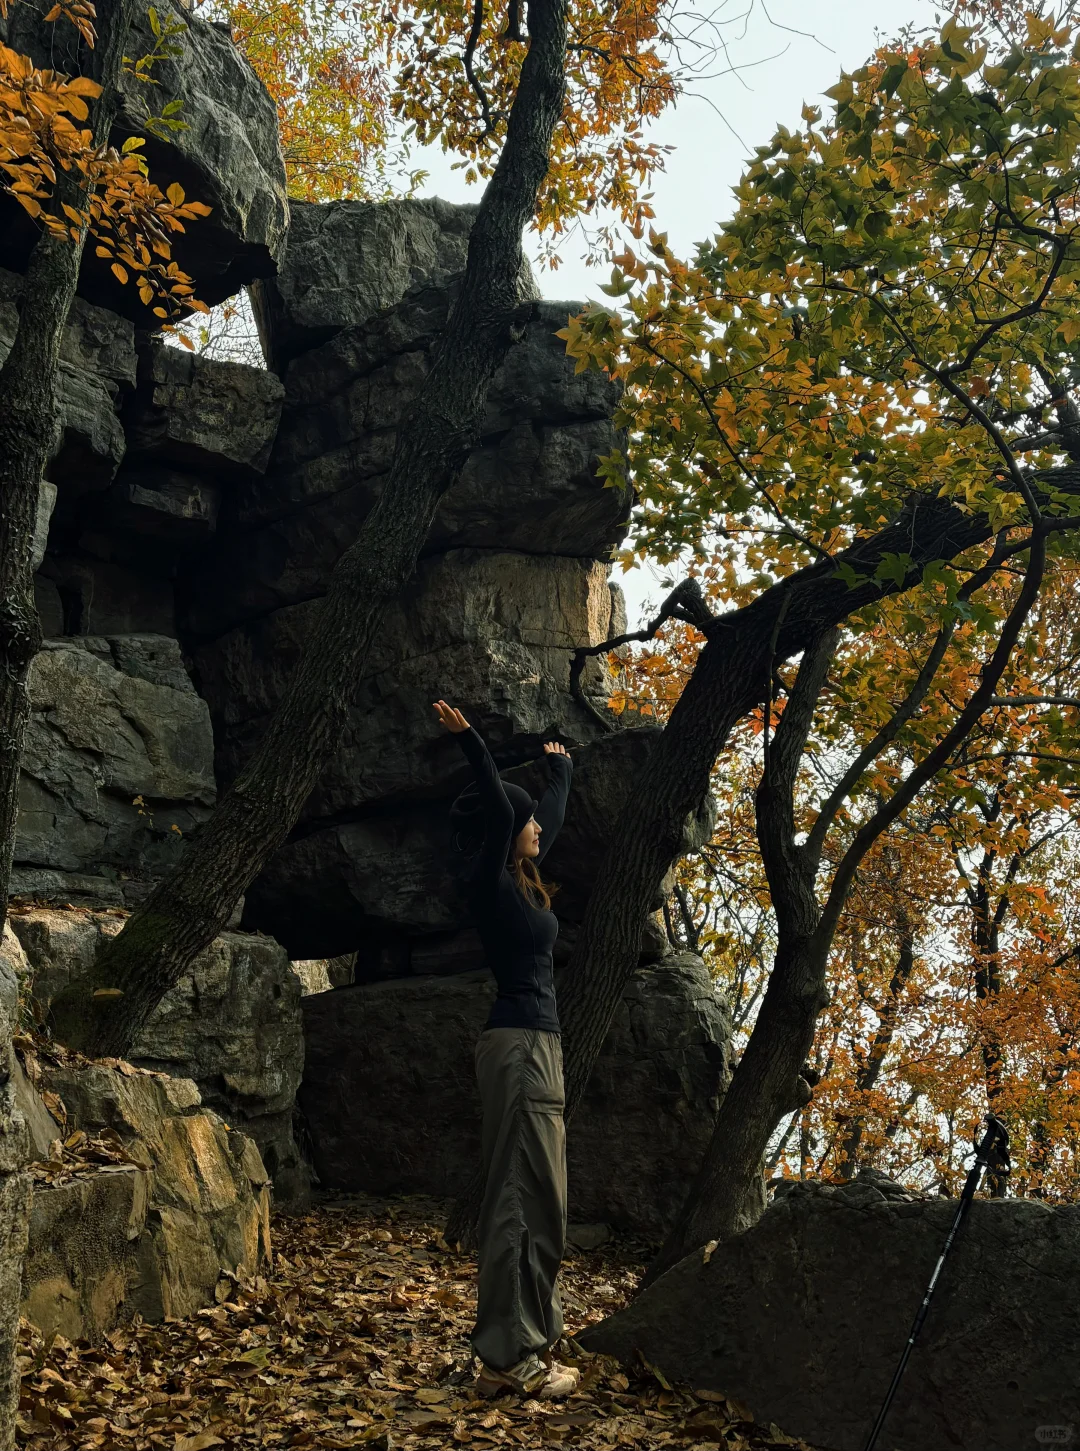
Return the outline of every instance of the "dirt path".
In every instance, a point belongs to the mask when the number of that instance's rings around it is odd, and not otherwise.
[[[423,1451],[460,1445],[599,1448],[722,1447],[724,1451],[766,1451],[801,1446],[773,1428],[756,1427],[731,1403],[669,1385],[645,1366],[622,1368],[605,1358],[580,1356],[581,1392],[564,1404],[478,1401],[472,1394],[472,1357],[467,1338],[473,1314],[473,1259],[447,1249],[438,1235],[445,1207],[423,1200],[378,1201],[360,1198],[277,1221],[273,1278],[220,1284],[220,1303],[186,1321],[119,1328],[98,1348],[56,1339],[50,1347],[26,1327],[20,1446],[29,1451],[200,1451],[211,1447],[338,1448],[365,1446],[374,1451]],[[624,1304],[641,1270],[641,1247],[619,1243],[590,1252],[571,1251],[562,1278],[568,1330],[572,1331]]]

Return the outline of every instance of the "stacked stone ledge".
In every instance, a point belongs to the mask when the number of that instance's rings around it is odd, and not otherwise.
[[[87,936],[118,923],[88,911],[16,912],[20,932],[7,925],[0,946],[0,986],[19,1049],[10,1056],[9,1094],[25,1141],[22,1152],[33,1180],[28,1228],[14,1276],[12,1305],[43,1333],[95,1341],[136,1315],[149,1322],[186,1315],[221,1296],[221,1286],[270,1268],[270,1177],[254,1139],[206,1104],[192,1079],[115,1060],[87,1061],[30,1034],[41,993],[62,988],[66,974],[79,969],[94,945]],[[103,1134],[108,1154],[87,1152]]]

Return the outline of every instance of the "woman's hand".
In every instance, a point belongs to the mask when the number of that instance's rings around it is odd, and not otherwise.
[[[545,754],[557,754],[565,756],[569,758],[569,753],[561,743],[557,742],[545,742],[543,745],[543,750]]]
[[[449,706],[443,699],[434,703],[434,708],[437,712],[440,724],[452,733],[462,733],[470,729],[470,725],[464,717],[460,710]]]

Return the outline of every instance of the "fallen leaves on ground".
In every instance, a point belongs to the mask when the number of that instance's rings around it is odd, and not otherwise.
[[[566,1343],[562,1357],[582,1370],[578,1394],[561,1403],[475,1398],[469,1333],[474,1311],[474,1259],[447,1247],[440,1234],[446,1206],[419,1199],[382,1201],[360,1197],[277,1222],[273,1275],[221,1282],[218,1304],[187,1319],[117,1327],[99,1347],[42,1335],[23,1324],[19,1446],[30,1451],[203,1451],[213,1447],[366,1448],[373,1451],[429,1451],[433,1448],[560,1445],[604,1451],[608,1448],[715,1447],[727,1451],[772,1451],[804,1444],[752,1423],[750,1412],[716,1393],[683,1389],[643,1362],[629,1368]],[[641,1246],[618,1242],[590,1252],[569,1250],[561,1282],[569,1332],[610,1314],[628,1300],[643,1267]]]
[[[132,1166],[145,1169],[151,1166],[149,1159],[132,1152],[114,1129],[106,1128],[93,1135],[78,1129],[64,1139],[55,1139],[50,1145],[47,1159],[37,1160],[28,1165],[32,1181],[56,1188],[75,1180],[90,1179],[104,1172],[127,1172]]]

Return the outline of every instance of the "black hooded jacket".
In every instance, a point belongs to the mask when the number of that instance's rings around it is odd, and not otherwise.
[[[490,1028],[512,1027],[560,1032],[553,983],[552,952],[559,931],[555,914],[528,901],[517,886],[508,867],[515,834],[516,814],[483,739],[472,728],[455,736],[474,771],[483,825],[483,838],[469,868],[468,894],[487,961],[497,983],[497,996],[486,1026]],[[570,757],[553,752],[547,756],[552,779],[533,814],[541,830],[537,863],[542,861],[562,825],[572,774]]]

